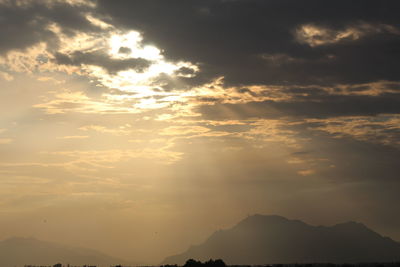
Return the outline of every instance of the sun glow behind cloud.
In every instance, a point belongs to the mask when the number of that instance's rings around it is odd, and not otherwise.
[[[112,74],[108,73],[104,68],[93,65],[85,65],[82,67],[86,69],[87,74],[102,85],[111,88],[115,88],[121,91],[121,94],[117,96],[106,96],[114,99],[127,100],[137,99],[138,103],[134,107],[141,109],[151,109],[163,107],[172,101],[179,101],[179,96],[174,92],[170,92],[160,91],[158,88],[161,84],[157,82],[157,78],[161,75],[166,75],[172,78],[185,75],[176,72],[182,68],[190,69],[195,73],[200,70],[196,65],[188,62],[168,62],[164,57],[161,50],[154,46],[150,45],[143,45],[143,40],[141,34],[135,31],[131,31],[126,33],[121,33],[113,31],[109,35],[104,42],[96,42],[96,45],[103,44],[103,47],[97,47],[98,50],[107,50],[110,59],[126,60],[133,59],[144,59],[150,62],[149,66],[142,71],[137,71],[129,68]],[[151,98],[154,96],[165,96],[160,99]]]
[[[153,45],[144,44],[143,38],[139,32],[135,31],[123,32],[95,17],[87,14],[87,19],[94,25],[101,28],[102,32],[78,32],[73,35],[66,35],[57,23],[52,23],[47,26],[47,30],[58,36],[59,41],[56,47],[45,43],[40,43],[23,52],[18,50],[12,51],[0,59],[0,63],[8,67],[8,69],[18,73],[29,73],[34,74],[47,73],[65,73],[69,75],[74,74],[90,79],[95,86],[117,89],[121,93],[117,95],[104,93],[102,98],[105,104],[104,108],[100,108],[101,102],[96,99],[92,99],[92,103],[96,102],[97,110],[113,110],[111,105],[116,104],[115,108],[117,112],[121,111],[118,102],[123,106],[131,102],[131,107],[123,110],[135,113],[148,109],[154,109],[164,107],[174,102],[182,100],[181,88],[174,88],[168,91],[161,89],[166,83],[159,77],[164,76],[171,80],[181,77],[194,77],[200,68],[195,64],[181,61],[175,62],[166,60],[160,49]],[[134,60],[142,60],[149,64],[142,69],[135,69],[134,65],[127,65],[122,69],[112,73],[103,65],[90,58],[91,55],[100,56],[105,64],[117,64]],[[13,79],[12,73],[0,72],[1,76],[8,81]],[[60,54],[67,58],[67,62],[57,62],[56,54]],[[181,69],[191,70],[189,74],[180,72]],[[46,103],[36,105],[36,107],[45,107]],[[83,98],[88,97],[79,92]],[[77,59],[76,55],[83,56]]]
[[[139,32],[133,31],[127,33],[118,35],[119,34],[112,35],[109,40],[110,47],[109,52],[110,57],[119,59],[142,58],[151,61],[150,65],[144,72],[138,72],[130,69],[121,71],[115,75],[111,76],[104,72],[95,75],[106,87],[117,88],[122,91],[135,94],[121,94],[118,96],[108,96],[114,99],[119,98],[120,100],[133,99],[137,99],[136,108],[141,109],[154,109],[166,107],[171,103],[183,99],[184,95],[178,94],[172,90],[172,92],[161,91],[156,87],[163,86],[154,80],[161,75],[167,75],[172,79],[180,74],[175,73],[180,69],[185,68],[190,69],[196,72],[199,70],[197,66],[188,62],[170,62],[166,61],[160,49],[154,46],[141,44],[143,40]],[[152,98],[156,96],[159,98]]]
[[[110,56],[116,58],[142,58],[150,60],[159,60],[163,59],[161,52],[158,48],[148,45],[144,45],[146,46],[141,45],[143,39],[140,33],[135,31],[131,31],[127,33],[120,35],[116,34],[111,36],[109,40],[110,49],[109,52]]]

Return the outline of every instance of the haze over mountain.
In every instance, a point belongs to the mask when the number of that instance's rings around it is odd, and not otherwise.
[[[101,252],[91,249],[67,246],[51,242],[42,241],[32,238],[13,237],[2,241],[0,241],[0,266],[4,267],[13,266],[23,266],[28,264],[37,265],[44,265],[49,266],[58,263],[77,265],[87,265],[108,266],[118,264],[128,264],[126,261],[109,256]]]
[[[337,263],[378,262],[400,260],[400,244],[369,229],[365,225],[355,222],[347,222],[328,227],[324,226],[312,226],[297,220],[291,220],[278,216],[271,216],[255,215],[246,218],[231,229],[218,231],[213,234],[202,244],[191,247],[184,253],[166,258],[163,263],[174,263],[181,264],[190,258],[204,261],[211,258],[221,258],[228,264],[255,264],[288,263],[324,262]]]

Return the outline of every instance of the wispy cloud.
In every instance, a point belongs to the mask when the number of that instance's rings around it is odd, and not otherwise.
[[[13,139],[9,138],[0,138],[0,144],[9,144],[13,142]]]

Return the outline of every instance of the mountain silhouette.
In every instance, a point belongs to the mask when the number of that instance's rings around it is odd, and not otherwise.
[[[68,246],[50,242],[42,241],[32,238],[13,237],[2,241],[0,241],[0,266],[8,267],[10,266],[41,265],[52,266],[57,263],[76,265],[88,265],[107,266],[119,264],[127,264],[127,262],[107,255],[103,253],[91,249]]]
[[[166,258],[163,264],[182,264],[188,259],[194,259],[203,261],[212,258],[221,258],[229,265],[250,264],[297,263],[346,263],[369,262],[384,262],[400,260],[400,244],[369,229],[365,225],[355,222],[342,223],[332,226],[312,226],[298,220],[290,220],[280,216],[253,215],[246,218],[231,229],[218,231],[213,234],[202,244],[191,247],[184,253]]]

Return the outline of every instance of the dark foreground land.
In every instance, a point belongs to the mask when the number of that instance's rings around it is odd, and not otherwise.
[[[109,267],[400,267],[400,262],[382,262],[360,263],[355,263],[349,264],[345,263],[343,264],[321,263],[308,263],[296,264],[298,263],[290,264],[277,264],[255,265],[226,265],[221,259],[215,260],[211,259],[203,263],[192,259],[189,259],[183,266],[177,265],[172,265],[148,266],[135,266],[115,265]],[[26,265],[23,267],[98,267],[95,265],[86,265],[78,266],[70,265],[56,264],[52,266],[46,266]]]
[[[276,264],[254,265],[226,265],[221,259],[215,260],[210,260],[206,262],[202,263],[202,262],[191,259],[185,263],[182,267],[400,267],[400,262],[381,262],[359,263],[354,263],[350,264],[344,263],[345,264],[322,263],[305,263],[297,264],[299,263],[287,264]],[[181,266],[175,265],[162,265],[159,267],[179,267]]]

